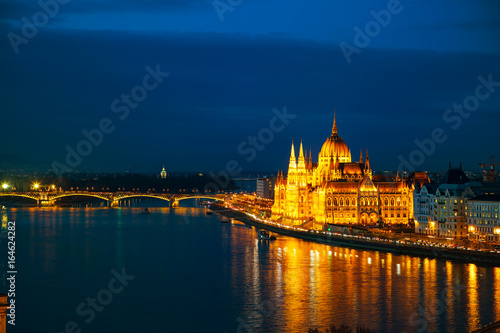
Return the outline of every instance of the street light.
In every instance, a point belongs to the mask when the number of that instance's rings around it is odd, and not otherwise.
[[[6,183],[4,183],[3,185],[2,183],[2,188],[5,190],[10,186]]]
[[[39,186],[40,186],[39,183],[34,183],[33,188],[34,186],[34,189],[38,190]]]

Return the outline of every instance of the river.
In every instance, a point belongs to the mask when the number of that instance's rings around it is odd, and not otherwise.
[[[315,243],[278,235],[275,241],[258,241],[256,229],[239,223],[220,224],[217,215],[206,215],[204,208],[194,207],[194,202],[181,202],[185,207],[173,208],[155,207],[149,202],[138,203],[142,207],[8,208],[2,222],[16,221],[16,265],[15,326],[7,325],[7,332],[106,332],[306,332],[310,328],[326,329],[330,324],[363,325],[377,332],[466,332],[500,319],[500,267],[390,254],[376,251],[358,250]],[[7,238],[0,238],[2,251],[0,292],[7,293]],[[146,206],[150,207],[150,214],[142,214]]]

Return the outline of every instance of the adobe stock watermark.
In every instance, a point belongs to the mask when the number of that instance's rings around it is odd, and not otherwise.
[[[78,305],[75,310],[77,315],[83,319],[84,323],[89,324],[96,318],[96,314],[101,312],[113,301],[114,297],[119,294],[128,286],[130,281],[134,280],[136,276],[129,275],[126,273],[125,268],[121,268],[121,273],[114,269],[110,271],[113,276],[109,281],[106,288],[101,289],[97,292],[95,297],[88,297]],[[81,333],[83,328],[75,321],[69,321],[64,325],[64,330],[56,333]]]
[[[212,3],[213,7],[217,14],[220,20],[220,21],[224,21],[224,14],[227,12],[233,12],[236,7],[240,5],[243,1],[244,0],[214,0]]]
[[[30,40],[37,36],[39,29],[44,28],[50,21],[50,19],[55,17],[59,13],[60,5],[67,5],[71,0],[46,0],[48,1],[39,0],[38,5],[41,10],[33,14],[31,20],[24,15],[21,19],[22,22],[20,34],[8,32],[7,37],[15,53],[19,54],[19,46],[23,44],[27,44]]]
[[[68,144],[65,148],[67,153],[64,164],[54,160],[51,165],[54,172],[59,178],[65,171],[71,171],[82,163],[83,159],[91,154],[94,148],[102,144],[104,138],[104,134],[110,134],[117,128],[112,119],[105,117],[99,121],[97,127],[89,130],[83,129],[80,133],[85,137],[78,142],[74,148]],[[154,69],[147,65],[145,69],[147,73],[142,79],[142,83],[133,87],[128,94],[122,93],[119,98],[113,100],[110,106],[111,112],[117,115],[119,120],[124,121],[129,115],[131,109],[136,109],[140,103],[146,99],[149,91],[156,89],[170,73],[161,71],[158,63]]]
[[[295,119],[297,115],[288,113],[286,105],[281,112],[275,108],[271,111],[274,115],[269,121],[269,126],[263,128],[255,135],[250,135],[238,145],[237,150],[240,155],[245,157],[246,162],[252,162],[256,157],[258,152],[262,151],[274,140],[275,134],[281,132],[289,125],[291,120]],[[231,160],[227,162],[225,170],[219,171],[218,173],[210,172],[209,175],[215,181],[205,184],[203,191],[205,193],[216,193],[222,189],[226,188],[229,184],[232,176],[233,177],[240,174],[243,170],[240,163],[236,160]]]
[[[452,107],[448,109],[444,112],[442,117],[444,122],[451,125],[451,129],[455,131],[461,127],[464,119],[468,119],[472,113],[478,110],[481,101],[484,101],[490,97],[500,85],[500,81],[493,81],[491,72],[486,79],[481,75],[476,78],[479,82],[475,89],[474,93],[465,97],[461,104],[454,103]],[[415,139],[414,142],[417,147],[406,158],[401,155],[397,158],[400,162],[397,170],[411,172],[415,171],[417,167],[423,164],[426,158],[434,154],[438,145],[444,143],[448,138],[445,129],[438,127],[432,130],[429,137],[422,139],[424,140]]]
[[[416,329],[416,332],[427,332],[428,321],[436,318],[443,314],[447,306],[451,304],[457,297],[459,297],[462,291],[467,289],[467,286],[462,286],[456,280],[454,284],[451,288],[451,295],[449,296],[450,287],[446,287],[442,290],[437,299],[432,300],[423,306],[419,306],[418,310],[410,315],[408,319],[409,323],[412,327]]]
[[[353,45],[342,41],[339,46],[348,64],[352,63],[352,58],[353,54],[359,54],[361,50],[369,46],[372,39],[376,37],[381,33],[382,29],[387,27],[391,23],[393,15],[399,15],[404,9],[399,0],[389,0],[385,9],[380,10],[377,12],[371,9],[370,14],[374,19],[369,21],[365,24],[363,31],[358,25],[353,28],[355,34],[353,38]]]

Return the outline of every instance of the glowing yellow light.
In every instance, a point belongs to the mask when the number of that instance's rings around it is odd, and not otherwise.
[[[472,232],[475,230],[473,226],[471,226],[470,229],[471,233]]]
[[[40,188],[39,187],[39,184],[38,183],[34,183],[33,187],[36,189]]]
[[[6,189],[10,186],[8,184],[4,183],[2,186],[3,189]]]
[[[496,234],[500,234],[500,228],[496,228],[495,231]]]
[[[55,189],[55,185],[51,185],[52,189]]]

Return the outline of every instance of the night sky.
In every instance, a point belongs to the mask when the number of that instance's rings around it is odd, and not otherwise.
[[[416,169],[444,170],[450,160],[456,165],[462,160],[465,169],[479,169],[478,163],[488,163],[492,154],[500,157],[500,5],[499,1],[423,0],[358,1],[230,0],[211,1],[193,0],[156,1],[49,0],[45,9],[50,15],[38,13],[42,10],[37,1],[3,0],[0,4],[1,106],[0,163],[28,162],[48,170],[54,161],[67,166],[67,148],[74,149],[87,137],[81,132],[101,127],[108,133],[93,136],[98,145],[81,145],[81,160],[72,160],[74,170],[107,170],[160,171],[163,163],[168,171],[223,171],[229,161],[235,160],[243,171],[287,169],[291,140],[312,149],[315,161],[324,141],[330,135],[335,108],[339,134],[351,148],[353,156],[357,161],[360,149],[368,149],[373,170],[396,170],[401,158],[418,160]],[[428,142],[434,133],[440,142],[425,146],[429,154],[420,162],[415,141]],[[258,137],[259,133],[266,142],[250,153],[250,136]],[[281,121],[270,121],[285,109],[289,116],[285,127]],[[137,102],[121,99],[132,92],[139,98]],[[453,104],[468,104],[461,111],[453,110]],[[39,24],[35,33],[31,24],[35,20]]]

